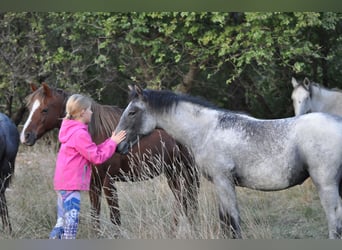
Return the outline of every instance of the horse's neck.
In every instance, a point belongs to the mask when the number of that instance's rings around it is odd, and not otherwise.
[[[312,111],[325,112],[331,113],[330,112],[337,106],[339,110],[342,105],[342,93],[341,93],[337,91],[331,91],[326,89],[320,88],[316,86],[312,88],[312,102],[311,100]]]
[[[193,144],[196,146],[203,143],[205,136],[211,125],[210,125],[215,119],[215,111],[195,105],[190,103],[184,102],[180,102],[177,107],[171,110],[167,113],[161,114],[160,115],[157,120],[157,126],[163,129],[178,141],[185,145],[190,146]]]
[[[66,114],[66,105],[67,101],[70,96],[71,95],[65,92],[63,92],[62,94],[61,92],[62,98],[62,100],[63,102],[61,111],[60,118],[64,118]]]
[[[66,114],[66,103],[70,95],[70,94],[67,93],[63,91],[62,92],[58,92],[59,95],[61,95],[62,104],[60,112],[58,119],[58,122],[56,128],[60,128],[62,121],[63,117],[64,118]]]

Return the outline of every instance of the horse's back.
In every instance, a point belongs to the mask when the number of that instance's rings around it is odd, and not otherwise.
[[[327,89],[323,88],[323,90],[318,93],[322,93],[317,97],[313,96],[311,97],[312,107],[312,112],[319,112],[328,113],[334,115],[342,116],[342,93],[340,90],[334,89]]]
[[[142,155],[144,154],[150,156],[157,155],[161,156],[161,160],[167,164],[171,164],[177,154],[179,149],[175,140],[163,130],[159,129],[155,129],[149,134],[140,138],[139,143],[135,144],[132,149],[131,155]]]
[[[295,128],[298,133],[303,133],[309,136],[318,136],[322,135],[329,136],[333,136],[337,137],[342,136],[342,117],[333,114],[318,112],[308,113],[297,118],[296,124],[296,128]]]
[[[124,155],[116,153],[108,160],[99,167],[101,168],[110,165],[107,171],[115,179],[121,181],[131,181],[146,180],[158,176],[163,173],[166,167],[172,167],[176,161],[176,157],[180,156],[179,148],[175,140],[163,130],[159,129],[155,129],[149,134],[140,138],[140,140],[134,145],[133,145],[128,154]]]

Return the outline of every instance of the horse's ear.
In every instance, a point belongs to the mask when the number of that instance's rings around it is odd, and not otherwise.
[[[310,81],[306,76],[303,81],[303,85],[307,88],[305,89],[309,89],[310,85]]]
[[[52,93],[51,94],[51,90],[47,83],[43,82],[42,85],[44,92],[44,93],[47,97],[51,97]]]
[[[134,91],[134,86],[130,84],[128,86],[129,93],[130,92]]]
[[[34,83],[30,83],[30,85],[32,92],[36,91],[38,88]]]
[[[296,88],[299,84],[295,78],[293,76],[291,81],[293,88]]]
[[[141,97],[143,96],[143,90],[139,85],[135,85],[135,90],[138,96]]]

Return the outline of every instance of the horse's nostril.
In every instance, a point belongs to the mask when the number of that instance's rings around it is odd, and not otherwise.
[[[25,133],[25,140],[29,139],[30,135],[30,133]]]

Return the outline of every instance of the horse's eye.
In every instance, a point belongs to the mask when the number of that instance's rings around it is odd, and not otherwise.
[[[42,110],[41,113],[46,114],[48,111],[48,109],[46,108]]]
[[[136,113],[136,111],[132,111],[134,110],[130,111],[129,111],[128,115],[130,116],[134,116]]]

